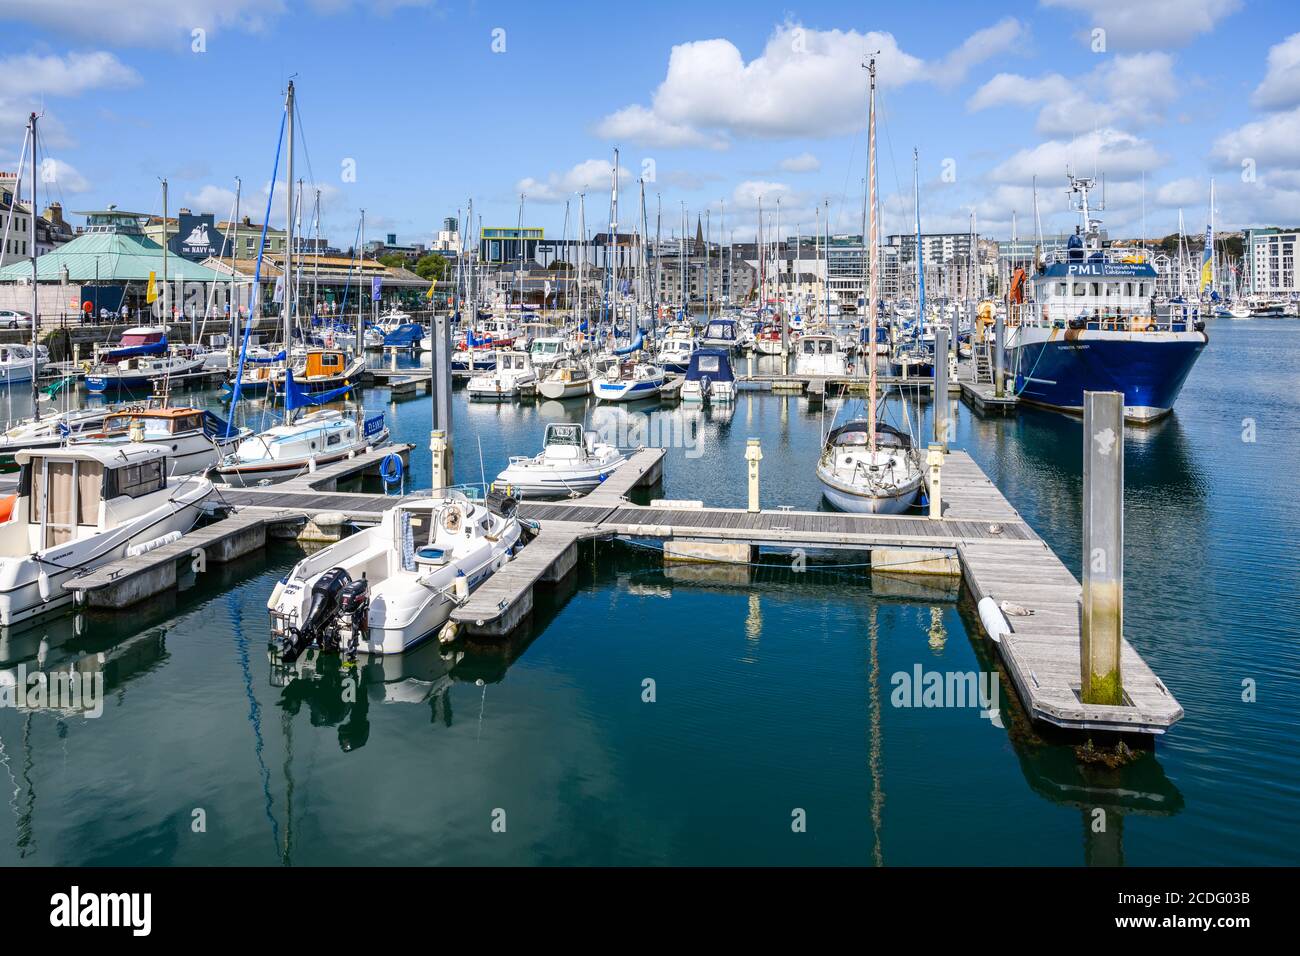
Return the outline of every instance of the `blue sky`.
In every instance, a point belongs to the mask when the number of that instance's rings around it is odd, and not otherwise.
[[[623,225],[633,225],[637,178],[646,172],[651,223],[661,197],[665,236],[677,229],[684,201],[692,222],[707,207],[741,238],[754,234],[757,199],[771,215],[780,197],[783,233],[810,232],[827,201],[834,231],[857,231],[865,152],[864,54],[880,51],[880,182],[887,231],[911,229],[911,149],[919,148],[924,229],[965,229],[974,207],[981,234],[1008,235],[1014,210],[1022,236],[1032,232],[1032,178],[1036,173],[1044,231],[1067,229],[1074,221],[1064,206],[1065,164],[1106,173],[1108,209],[1103,215],[1112,233],[1141,233],[1156,235],[1173,230],[1181,205],[1189,233],[1205,229],[1210,178],[1215,176],[1219,225],[1300,224],[1300,16],[1294,3],[1235,0],[1045,0],[1036,4],[830,3],[794,7],[756,2],[555,5],[387,0],[135,0],[128,6],[95,0],[5,0],[0,16],[0,166],[14,166],[27,111],[44,108],[45,155],[56,174],[43,195],[76,210],[104,205],[161,212],[160,176],[169,178],[171,204],[227,216],[236,175],[244,181],[243,210],[260,218],[272,166],[285,80],[295,73],[303,124],[296,173],[322,189],[325,236],[346,247],[365,207],[370,237],[394,231],[402,241],[429,241],[441,220],[472,199],[485,224],[515,224],[520,191],[527,194],[525,220],[560,234],[565,200],[586,187],[588,228],[607,223],[611,151],[621,149]],[[277,196],[272,222],[283,221],[283,201]],[[355,161],[355,182],[342,176],[348,160]],[[197,53],[193,30],[205,30]]]

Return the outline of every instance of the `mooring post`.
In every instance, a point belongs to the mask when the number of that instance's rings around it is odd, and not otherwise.
[[[1002,398],[1004,393],[1004,358],[1005,336],[1005,317],[999,312],[995,312],[993,359],[995,397]]]
[[[1081,696],[1084,703],[1121,705],[1123,701],[1120,655],[1123,629],[1123,521],[1124,395],[1118,392],[1085,392],[1083,430],[1083,570],[1081,624]]]
[[[944,458],[945,448],[941,443],[933,443],[928,446],[927,463],[929,467],[929,518],[939,520],[942,516],[941,470]]]
[[[451,486],[453,479],[453,440],[450,359],[451,355],[450,324],[446,315],[439,315],[434,317],[432,333],[433,353],[431,357],[431,393],[433,433],[431,437],[431,449],[434,454],[434,489]]]
[[[748,463],[748,512],[755,513],[760,510],[759,497],[759,463],[763,458],[759,438],[750,438],[747,442],[745,459]]]
[[[933,422],[934,442],[946,450],[948,437],[948,414],[949,410],[948,397],[949,354],[949,329],[941,326],[935,330],[933,401]]]

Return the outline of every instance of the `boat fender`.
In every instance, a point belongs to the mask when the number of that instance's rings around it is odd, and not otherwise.
[[[316,459],[313,455],[308,461],[308,472],[312,474],[316,473]]]
[[[452,621],[448,621],[439,634],[438,638],[439,644],[448,644],[455,640],[458,630],[458,626],[456,622]]]
[[[458,603],[463,603],[468,600],[469,594],[469,583],[463,572],[459,571],[454,581],[454,593]]]
[[[1011,630],[1006,618],[994,599],[986,596],[980,600],[977,607],[982,625],[990,638],[996,643],[1000,643],[1003,636],[1010,634]]]
[[[284,578],[277,580],[267,604],[268,610],[275,610],[278,606],[281,597],[284,591],[285,585]]]
[[[128,546],[126,551],[128,558],[142,555],[164,545],[178,540],[182,536],[180,531],[174,530],[163,535],[138,544]]]
[[[41,599],[43,603],[50,601],[50,580],[48,572],[43,567],[38,575],[38,587]]]

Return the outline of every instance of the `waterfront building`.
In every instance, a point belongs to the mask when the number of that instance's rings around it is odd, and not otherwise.
[[[1300,279],[1296,271],[1297,248],[1300,244],[1300,230],[1284,230],[1274,227],[1245,229],[1243,236],[1246,290],[1250,295],[1262,297],[1287,296],[1300,293]]]

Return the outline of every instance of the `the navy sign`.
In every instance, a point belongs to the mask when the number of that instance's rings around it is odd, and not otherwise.
[[[197,215],[182,212],[178,218],[178,232],[169,241],[170,252],[192,261],[199,262],[220,253],[221,237],[215,226],[214,214],[209,213]]]

